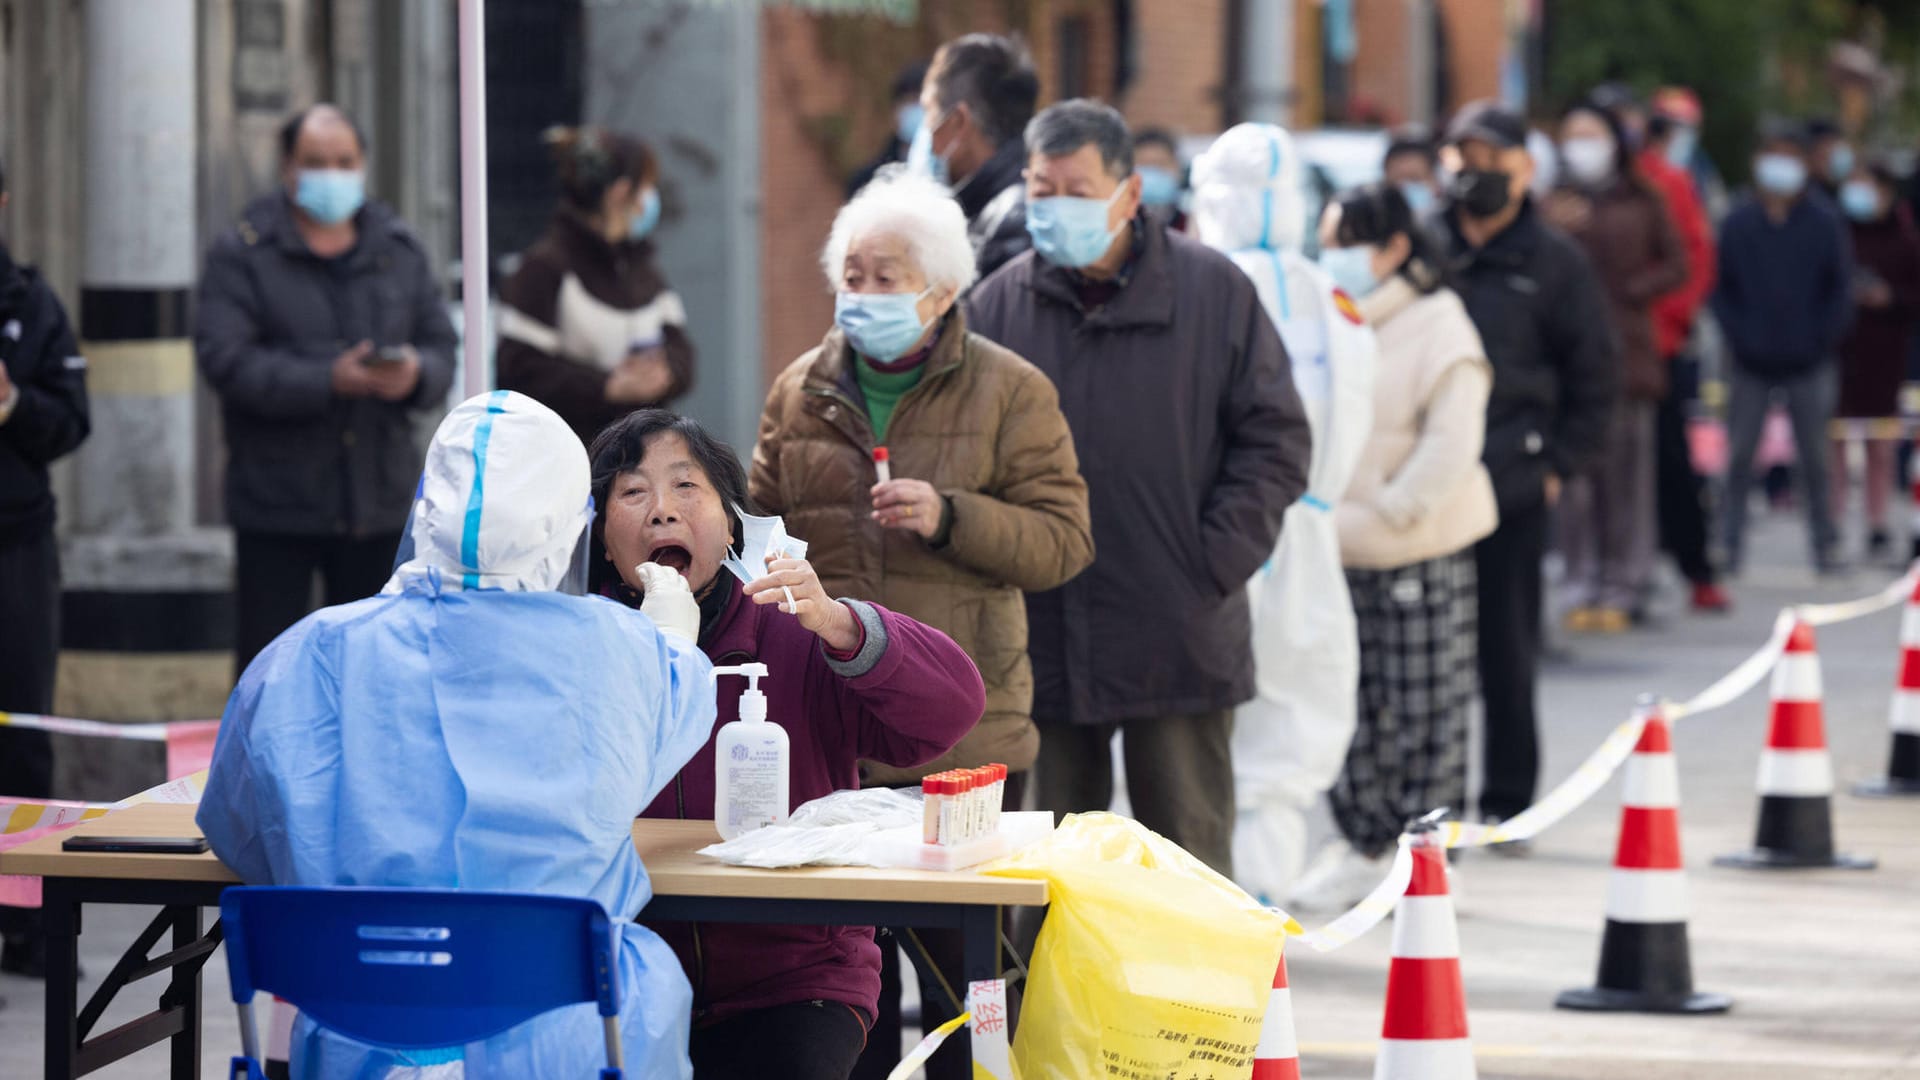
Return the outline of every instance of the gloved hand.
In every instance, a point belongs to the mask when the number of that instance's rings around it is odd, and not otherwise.
[[[656,563],[643,563],[636,568],[644,584],[641,612],[652,620],[661,632],[678,636],[690,643],[696,642],[700,621],[699,607],[685,578],[675,570]]]

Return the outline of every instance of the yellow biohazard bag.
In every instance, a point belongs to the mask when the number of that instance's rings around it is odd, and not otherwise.
[[[1262,1021],[1290,920],[1262,907],[1245,892],[1173,843],[1131,820],[1107,812],[1068,816],[1048,840],[983,869],[987,874],[1047,880],[1051,904],[1036,945],[1013,1048],[1013,1063],[1021,1080],[1245,1080],[1251,1069]]]

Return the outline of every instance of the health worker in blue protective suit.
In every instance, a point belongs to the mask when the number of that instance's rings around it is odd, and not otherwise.
[[[469,400],[450,413],[433,440],[410,526],[411,551],[378,597],[315,612],[278,638],[249,666],[227,706],[198,820],[216,854],[248,884],[451,887],[593,897],[619,920],[635,915],[652,895],[630,838],[633,820],[706,742],[716,717],[709,662],[687,637],[664,632],[643,614],[607,600],[558,592],[575,575],[584,587],[584,537],[592,515],[587,458],[577,437],[554,412],[522,395],[502,391]],[[592,1004],[549,1013],[484,1043],[429,1052],[392,1053],[365,1048],[302,1020],[293,1031],[294,1077],[589,1077],[604,1063],[604,1040]],[[621,1023],[628,1076],[687,1078],[691,988],[675,955],[652,931],[628,923],[623,926]]]

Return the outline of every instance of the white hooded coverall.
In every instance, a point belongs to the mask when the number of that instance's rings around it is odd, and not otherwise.
[[[1278,903],[1291,891],[1306,857],[1306,814],[1340,774],[1357,719],[1358,637],[1331,509],[1341,499],[1370,433],[1376,345],[1356,306],[1317,265],[1298,254],[1306,227],[1301,164],[1288,132],[1273,125],[1241,124],[1222,134],[1193,164],[1195,217],[1201,241],[1229,255],[1254,282],[1287,350],[1314,437],[1309,490],[1287,513],[1273,558],[1250,583],[1257,696],[1237,710],[1232,748],[1238,812],[1233,841],[1235,875],[1250,894]]]

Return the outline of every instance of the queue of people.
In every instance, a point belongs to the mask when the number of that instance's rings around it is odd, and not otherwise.
[[[1253,892],[1303,909],[1335,909],[1377,885],[1405,821],[1437,806],[1467,807],[1468,735],[1475,700],[1483,703],[1480,817],[1497,822],[1531,806],[1537,792],[1544,561],[1557,545],[1565,559],[1568,630],[1617,633],[1645,607],[1656,541],[1665,537],[1703,610],[1724,610],[1705,503],[1685,448],[1692,379],[1675,375],[1710,307],[1732,348],[1726,553],[1738,567],[1748,464],[1774,395],[1792,412],[1800,443],[1816,565],[1839,562],[1825,451],[1836,392],[1864,409],[1889,409],[1893,345],[1920,322],[1920,241],[1880,167],[1815,147],[1803,129],[1769,131],[1755,168],[1759,193],[1728,216],[1716,246],[1696,186],[1698,101],[1600,92],[1568,109],[1547,162],[1522,116],[1490,101],[1460,109],[1437,141],[1416,129],[1394,133],[1381,180],[1332,199],[1317,223],[1299,202],[1301,162],[1289,134],[1270,124],[1228,130],[1191,167],[1161,132],[1134,132],[1114,108],[1088,99],[1037,108],[1039,81],[1023,45],[996,35],[968,35],[892,88],[897,124],[886,155],[852,186],[822,248],[834,325],[775,380],[746,458],[669,405],[688,391],[696,361],[680,298],[659,272],[652,238],[662,218],[658,162],[634,136],[590,127],[548,133],[561,195],[552,224],[501,289],[498,390],[453,409],[423,457],[404,436],[453,378],[452,331],[417,241],[389,209],[365,197],[365,142],[338,109],[307,109],[288,124],[281,179],[209,253],[196,337],[201,369],[222,399],[231,449],[229,509],[238,532],[242,666],[199,818],[215,852],[249,882],[493,887],[589,895],[636,915],[648,894],[627,833],[633,817],[713,817],[716,724],[738,718],[730,694],[713,697],[715,662],[764,662],[772,718],[789,731],[794,804],[857,786],[911,786],[930,772],[1000,762],[1014,802],[1059,814],[1107,809],[1120,765],[1136,818]],[[901,970],[875,929],[659,924],[624,928],[621,1026],[647,1075],[883,1076],[898,1054]],[[371,1065],[516,1064],[597,1050],[588,1012],[570,1009],[485,1044],[385,1057],[307,1024],[295,1033],[312,1075],[350,1075]],[[909,930],[925,1026],[955,1014],[959,943],[942,930]],[[13,426],[71,386],[24,382],[0,345],[0,447]],[[761,515],[778,515],[810,550],[742,568],[731,556]],[[32,413],[35,469],[86,433],[83,394],[74,416]],[[1305,816],[1328,798],[1339,838],[1312,858]],[[1869,450],[1869,482],[1890,487],[1891,456]],[[929,1076],[970,1076],[956,1043]],[[317,578],[328,606],[305,614]]]

